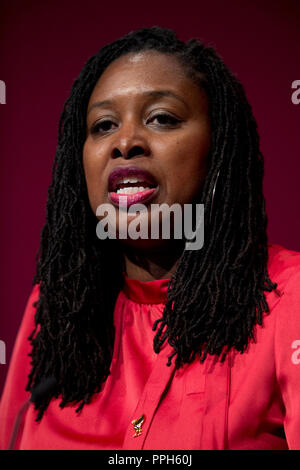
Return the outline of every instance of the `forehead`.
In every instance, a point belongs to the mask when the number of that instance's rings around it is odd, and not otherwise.
[[[185,70],[176,57],[170,55],[152,51],[143,51],[136,53],[130,53],[120,57],[111,63],[105,70],[100,77],[91,95],[90,102],[102,95],[104,96],[119,93],[127,94],[133,91],[145,91],[149,89],[161,88],[176,89],[186,93],[196,84],[189,78]]]

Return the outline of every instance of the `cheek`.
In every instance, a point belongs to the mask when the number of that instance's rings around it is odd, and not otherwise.
[[[170,177],[169,180],[169,190],[173,192],[180,192],[184,199],[189,199],[194,197],[199,191],[202,185],[208,170],[208,155],[210,147],[210,136],[209,132],[203,132],[199,136],[199,130],[197,134],[193,133],[187,135],[183,138],[179,138],[175,139],[173,148],[171,150],[168,154],[169,155],[168,164]]]

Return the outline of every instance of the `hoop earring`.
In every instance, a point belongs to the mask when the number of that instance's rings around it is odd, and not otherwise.
[[[214,202],[214,200],[216,187],[219,176],[220,171],[219,169],[215,180],[215,181],[212,193],[211,205],[210,212],[209,222],[211,226],[212,215]]]

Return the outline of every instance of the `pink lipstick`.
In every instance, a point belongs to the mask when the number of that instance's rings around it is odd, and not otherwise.
[[[113,170],[110,175],[108,181],[108,192],[111,202],[118,207],[128,207],[134,204],[141,203],[146,203],[154,198],[158,191],[158,183],[152,174],[147,170],[134,166],[126,167],[119,167]]]

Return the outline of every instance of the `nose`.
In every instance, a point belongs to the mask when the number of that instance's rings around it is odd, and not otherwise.
[[[142,128],[142,126],[137,123],[130,121],[122,124],[119,130],[114,134],[115,138],[112,148],[112,157],[114,158],[121,157],[126,158],[131,158],[137,156],[148,156],[151,152],[149,143]]]

